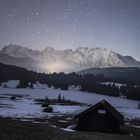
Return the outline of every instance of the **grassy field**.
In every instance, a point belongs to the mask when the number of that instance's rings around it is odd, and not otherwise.
[[[46,124],[40,123],[23,122],[6,118],[0,118],[0,140],[140,140],[140,129],[135,129],[135,131],[133,127],[133,136],[130,136],[129,134],[130,130],[132,132],[131,128],[127,129],[127,132],[129,133],[123,134],[109,134],[93,132],[76,132],[78,131],[70,132],[62,130],[59,128],[55,128]]]

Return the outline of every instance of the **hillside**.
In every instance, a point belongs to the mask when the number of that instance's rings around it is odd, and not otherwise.
[[[76,73],[83,74],[93,74],[95,75],[100,74],[105,76],[106,77],[114,79],[113,78],[123,79],[135,81],[139,81],[140,77],[139,78],[140,72],[140,68],[132,67],[127,68],[125,67],[113,67],[109,68],[93,68],[82,70]]]

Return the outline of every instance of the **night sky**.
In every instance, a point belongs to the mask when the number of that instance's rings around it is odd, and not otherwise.
[[[75,49],[79,47],[100,47],[109,48],[123,55],[130,55],[140,61],[140,0],[0,0],[0,48],[6,45],[13,44],[21,45],[29,48],[41,50],[48,46],[51,46],[56,49],[66,49],[70,48]]]

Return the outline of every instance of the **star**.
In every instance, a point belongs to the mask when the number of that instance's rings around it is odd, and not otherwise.
[[[78,19],[76,18],[75,17],[74,22],[78,22]]]
[[[47,28],[43,31],[48,32],[49,32],[49,29]]]
[[[73,40],[71,40],[72,45],[75,41]]]
[[[78,2],[81,4],[82,4],[82,1]]]
[[[65,11],[64,14],[64,16],[62,17],[67,18],[68,14],[69,13]]]
[[[41,33],[41,31],[38,31],[39,36]]]
[[[95,38],[92,36],[89,38],[92,40]]]
[[[37,16],[41,15],[37,12],[34,14]]]
[[[62,36],[65,36],[65,33],[63,31]]]

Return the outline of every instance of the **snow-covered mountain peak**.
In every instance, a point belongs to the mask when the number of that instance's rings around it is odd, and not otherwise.
[[[87,47],[79,47],[75,50],[77,51],[84,52],[89,50],[89,48]]]
[[[76,51],[84,53],[87,52],[91,53],[89,52],[98,52],[102,53],[107,52],[105,53],[109,52],[107,53],[113,52],[111,49],[107,48],[96,47],[94,48],[82,47],[78,47],[76,50]]]
[[[39,51],[30,49],[25,47],[20,46],[18,45],[10,44],[10,45],[3,47],[3,49],[1,51],[2,53],[7,54],[14,57],[20,58],[25,57],[30,57],[28,58],[32,57],[31,58],[39,53]]]
[[[113,53],[113,51],[111,49],[107,48],[95,47],[97,48],[91,48],[90,51],[93,52],[105,53],[108,54],[106,53],[110,54],[108,53]]]
[[[51,52],[56,50],[50,46],[48,46],[41,52]]]
[[[3,47],[2,51],[8,53],[15,52],[13,51],[20,50],[24,50],[29,49],[18,45],[10,44],[10,45]]]

